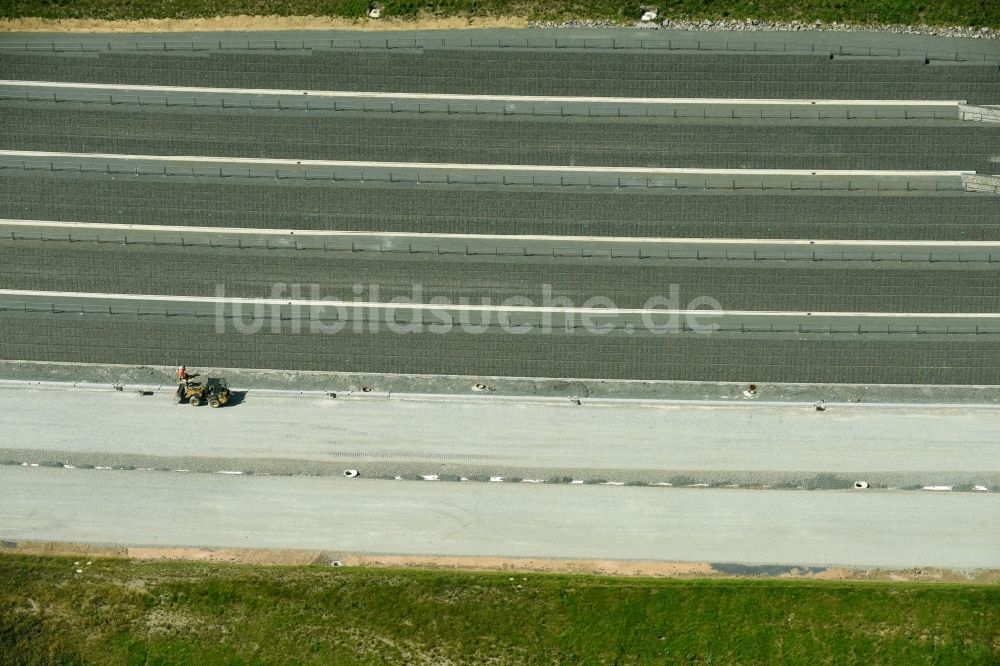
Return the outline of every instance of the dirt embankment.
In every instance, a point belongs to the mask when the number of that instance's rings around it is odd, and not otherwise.
[[[1000,583],[1000,570],[955,571],[933,568],[898,570],[874,569],[856,569],[840,567],[743,567],[744,573],[734,573],[723,567],[705,562],[688,562],[523,558],[380,555],[353,553],[330,553],[325,551],[278,549],[133,547],[26,541],[22,542],[3,542],[3,550],[14,553],[38,555],[123,558],[141,561],[177,560],[258,565],[310,565],[526,573],[582,574],[623,577],[686,578],[774,578],[962,583]]]
[[[241,16],[188,19],[100,20],[92,19],[56,19],[24,18],[0,20],[0,32],[121,33],[198,32],[241,32],[323,30],[390,31],[407,30],[437,30],[471,28],[528,28],[528,19],[519,17],[477,18],[465,17],[394,19],[382,19],[376,20],[310,16],[287,17],[275,16]]]

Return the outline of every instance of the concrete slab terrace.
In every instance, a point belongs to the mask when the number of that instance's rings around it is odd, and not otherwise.
[[[220,284],[227,296],[250,298],[287,298],[294,289],[300,298],[380,299],[404,298],[428,303],[437,297],[451,303],[502,303],[514,298],[535,304],[569,302],[579,306],[598,296],[622,308],[641,308],[653,298],[672,299],[682,308],[696,297],[709,297],[728,310],[765,310],[986,313],[1000,311],[1000,271],[987,262],[815,261],[806,252],[799,261],[767,260],[671,259],[532,257],[474,255],[398,254],[193,247],[156,247],[140,244],[0,240],[0,287],[6,289],[215,297]]]
[[[482,482],[496,476],[567,483],[571,480],[691,484],[848,489],[857,480],[867,480],[872,487],[916,490],[926,486],[949,486],[971,492],[976,485],[1000,492],[1000,462],[995,443],[1000,431],[1000,409],[996,406],[872,405],[832,404],[821,414],[811,404],[609,401],[532,400],[491,396],[428,396],[387,399],[249,390],[225,410],[196,409],[178,404],[170,386],[146,396],[135,390],[120,391],[3,383],[0,398],[5,407],[0,423],[7,434],[0,456],[4,461],[108,467],[149,467],[209,472],[232,470],[258,474],[307,474],[341,476],[344,469],[359,469],[363,478],[464,477]],[[177,431],[197,429],[199,437],[177,438]],[[79,422],[88,422],[88,438],[79,438]],[[960,442],[952,436],[957,428],[966,434]]]
[[[13,540],[48,540],[146,545],[293,548],[385,553],[597,558],[898,567],[933,566],[959,568],[996,568],[998,545],[993,525],[1000,506],[998,495],[895,493],[854,495],[852,490],[798,493],[741,490],[706,492],[695,489],[648,489],[490,484],[395,483],[360,479],[276,478],[10,467],[2,466],[0,474],[8,498],[0,508],[0,537]]]
[[[401,91],[441,93],[604,95],[677,97],[844,98],[966,99],[980,105],[1000,102],[1000,72],[995,64],[962,64],[945,67],[924,64],[924,60],[866,59],[831,59],[830,54],[758,55],[744,52],[720,53],[593,49],[470,49],[466,48],[404,49],[374,49],[347,50],[224,52],[178,52],[155,49],[135,52],[71,53],[6,53],[0,71],[2,79],[45,80],[58,70],[62,80],[101,83]]]
[[[183,177],[87,172],[23,170],[19,167],[0,170],[0,212],[4,217],[124,224],[151,224],[269,228],[460,233],[597,235],[610,236],[753,238],[993,240],[1000,238],[1000,216],[996,215],[997,197],[988,194],[947,192],[739,191],[649,188],[527,187],[456,184],[452,185],[314,180],[207,175]]]
[[[959,121],[792,120],[605,118],[599,119],[504,116],[477,118],[465,115],[221,109],[132,108],[76,106],[72,103],[0,101],[3,115],[0,149],[141,155],[460,164],[535,165],[613,167],[839,170],[951,170],[991,172],[990,156],[1000,154],[1000,126]]]
[[[628,379],[664,379],[696,381],[993,385],[1000,384],[995,358],[996,336],[958,333],[967,329],[955,325],[953,334],[900,333],[777,333],[759,331],[650,335],[613,331],[606,335],[578,335],[573,333],[514,335],[489,326],[480,334],[455,325],[448,334],[391,332],[386,325],[363,325],[361,333],[344,323],[335,334],[309,333],[308,322],[295,334],[288,320],[274,333],[269,325],[250,336],[229,329],[218,333],[212,308],[201,317],[155,314],[134,315],[81,314],[79,309],[57,313],[0,311],[0,358],[44,361],[232,367],[384,373]],[[858,326],[858,321],[838,324],[838,329]]]

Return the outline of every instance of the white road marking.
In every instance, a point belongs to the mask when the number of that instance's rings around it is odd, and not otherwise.
[[[655,175],[814,176],[936,177],[953,177],[976,174],[974,171],[914,170],[888,170],[722,169],[659,167],[628,167],[474,164],[321,160],[200,156],[135,155],[121,154],[49,152],[43,151],[0,150],[0,157],[12,157],[58,159],[91,159],[125,161],[180,162],[239,164],[278,166],[301,166],[332,167],[474,171],[601,173]]]
[[[577,96],[489,95],[430,93],[301,90],[285,89],[257,89],[91,83],[40,81],[0,80],[0,87],[59,88],[83,90],[104,90],[132,92],[192,93],[270,96],[308,96],[326,98],[360,98],[426,100],[587,103],[667,105],[724,105],[865,106],[893,106],[956,107],[961,104],[966,104],[965,100],[869,100],[805,99],[688,98],[649,98]]]
[[[41,297],[53,299],[106,300],[225,304],[309,307],[337,307],[385,310],[436,311],[538,313],[568,313],[604,316],[660,314],[707,316],[804,317],[897,318],[960,319],[1000,319],[1000,313],[902,313],[815,311],[766,311],[679,309],[606,308],[457,304],[440,304],[358,301],[222,297],[128,294],[40,291],[0,289],[0,296],[23,298],[28,297]]]
[[[985,248],[1000,247],[1000,241],[902,240],[808,239],[769,239],[666,237],[571,236],[551,235],[524,235],[412,232],[285,229],[269,229],[133,224],[96,223],[64,221],[0,219],[0,227],[65,229],[85,231],[146,232],[228,235],[350,238],[359,237],[412,238],[427,240],[441,239],[479,241],[519,241],[641,244],[740,245],[836,246],[911,247],[980,247]]]

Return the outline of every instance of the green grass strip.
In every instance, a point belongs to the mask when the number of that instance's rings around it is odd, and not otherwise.
[[[0,556],[0,664],[73,663],[128,664],[236,664],[269,663],[333,664],[466,663],[522,664],[759,663],[845,664],[994,664],[1000,662],[1000,586],[813,581],[663,580],[557,575],[332,568],[323,566],[265,566],[96,559],[90,564],[64,557]]]
[[[1000,27],[1000,3],[990,0],[800,0],[793,3],[786,0],[675,0],[658,3],[665,17],[691,19],[739,19],[754,18],[765,21],[812,21],[919,25]],[[369,6],[369,0],[141,0],[1,0],[0,18],[34,17],[56,19],[70,18],[120,20],[155,18],[179,19],[239,15],[251,15],[363,17]],[[383,0],[384,16],[407,17],[422,13],[438,16],[527,16],[533,19],[637,19],[645,2],[623,2],[619,0],[547,0],[543,2],[527,2],[521,0]]]

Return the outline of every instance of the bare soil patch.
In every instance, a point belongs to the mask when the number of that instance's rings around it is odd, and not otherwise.
[[[328,561],[321,551],[300,550],[230,549],[180,548],[127,548],[125,556],[131,559],[147,561],[154,560],[179,560],[252,564],[297,565],[324,563]]]
[[[343,564],[348,566],[373,567],[439,569],[587,574],[619,576],[666,577],[696,577],[719,576],[707,562],[668,562],[634,561],[506,558],[494,557],[440,557],[406,556],[350,555],[343,558]]]
[[[125,558],[140,561],[176,560],[259,565],[338,565],[354,567],[568,574],[584,574],[623,577],[688,578],[736,578],[757,577],[722,573],[707,562],[688,562],[523,558],[380,555],[352,553],[332,553],[320,550],[165,547],[130,547],[67,543],[23,541],[2,543],[4,548],[22,554],[91,557]],[[969,583],[1000,583],[1000,569],[956,571],[935,568],[898,570],[880,569],[856,569],[844,567],[814,568],[803,567],[790,570],[776,577],[786,579],[853,580],[908,582]]]

